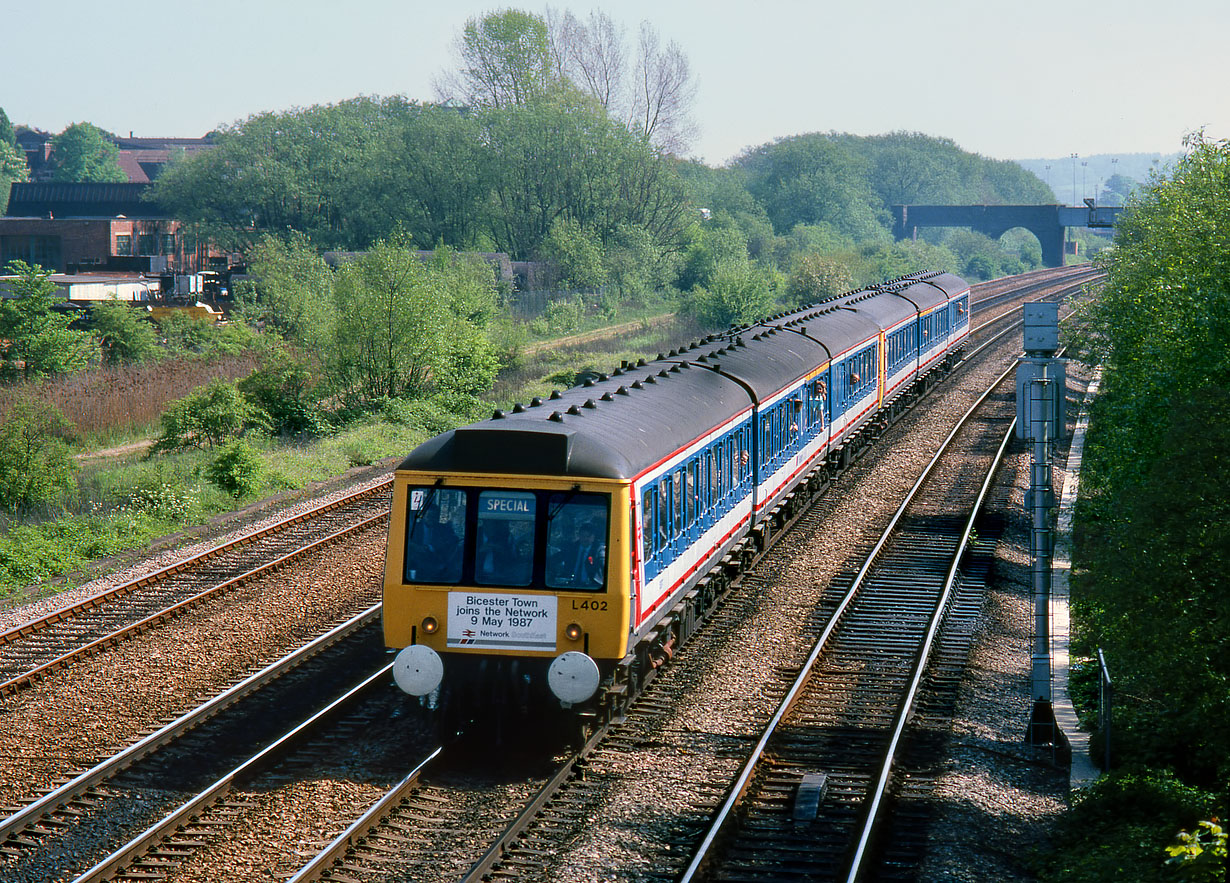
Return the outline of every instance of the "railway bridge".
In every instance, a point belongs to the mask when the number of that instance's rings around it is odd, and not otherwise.
[[[1122,207],[1097,206],[1092,199],[1087,199],[1082,207],[1053,205],[892,205],[894,235],[898,240],[914,238],[919,227],[969,227],[992,238],[997,238],[1012,228],[1022,227],[1035,234],[1041,245],[1043,265],[1051,267],[1063,266],[1066,231],[1068,227],[1112,228]]]

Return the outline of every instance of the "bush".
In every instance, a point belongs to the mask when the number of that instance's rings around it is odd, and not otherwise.
[[[1175,880],[1175,875],[1164,866],[1165,849],[1180,828],[1192,828],[1199,820],[1216,815],[1219,807],[1213,795],[1185,785],[1169,772],[1127,770],[1104,777],[1078,797],[1074,806],[1064,818],[1055,853],[1039,860],[1039,878],[1058,883],[1093,883],[1128,880],[1137,882]]]
[[[162,433],[149,451],[154,454],[190,447],[213,449],[238,436],[248,428],[265,424],[264,415],[247,401],[235,384],[215,379],[208,385],[173,403],[161,416]]]
[[[75,467],[70,457],[67,441],[73,434],[71,424],[52,406],[37,400],[19,398],[14,402],[0,427],[0,506],[11,511],[26,511],[36,505],[55,503],[70,486]]]
[[[206,467],[206,476],[211,482],[237,498],[253,494],[260,488],[263,469],[259,455],[244,442],[236,440],[225,445],[217,455]]]
[[[318,405],[317,385],[309,366],[283,349],[276,349],[260,368],[238,382],[237,387],[247,400],[262,410],[268,418],[270,432],[294,435],[310,434],[321,435],[328,433],[331,428],[329,421]]]

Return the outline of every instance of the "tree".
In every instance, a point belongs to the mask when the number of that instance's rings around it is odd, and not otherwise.
[[[98,342],[91,333],[69,329],[73,318],[52,308],[62,300],[49,272],[21,261],[12,261],[8,270],[16,276],[5,283],[11,297],[0,299],[0,338],[9,341],[7,349],[0,356],[0,371],[7,373],[19,370],[28,378],[75,372],[85,368],[98,357]]]
[[[802,255],[798,258],[788,280],[787,292],[791,302],[796,305],[819,302],[850,290],[855,287],[853,278],[847,267],[835,259],[829,258],[814,253]]]
[[[570,82],[575,88],[595,99],[608,115],[624,124],[631,132],[665,153],[679,154],[685,151],[696,131],[690,116],[696,93],[696,86],[687,57],[677,43],[671,41],[663,47],[661,38],[648,22],[641,23],[635,54],[631,55],[625,50],[623,30],[605,12],[595,11],[583,22],[568,12],[558,13],[548,9],[547,23],[551,44],[550,52],[557,80]]]
[[[757,268],[749,260],[722,260],[715,269],[709,288],[695,288],[686,298],[683,311],[708,327],[721,328],[735,324],[748,324],[759,320],[773,312],[775,305],[774,279],[771,274]]]
[[[1230,743],[1224,723],[1230,713],[1230,622],[1224,614],[1230,543],[1230,466],[1225,455],[1230,442],[1230,262],[1225,243],[1230,236],[1230,142],[1212,142],[1196,134],[1169,177],[1157,177],[1138,192],[1118,220],[1113,254],[1099,261],[1109,274],[1104,289],[1081,309],[1083,330],[1076,341],[1087,359],[1104,364],[1102,392],[1094,405],[1078,512],[1073,595],[1086,653],[1101,645],[1115,670],[1118,694],[1136,700],[1116,704],[1117,755],[1175,767],[1189,780],[1221,786],[1230,778]]]
[[[0,108],[0,144],[6,144],[12,147],[16,147],[16,132],[9,118],[3,108]]]
[[[70,485],[74,470],[68,443],[74,436],[72,425],[51,404],[20,396],[0,422],[0,506],[11,511],[23,511],[35,506],[55,502]]]
[[[167,167],[153,185],[153,197],[211,241],[246,249],[268,232],[283,236],[289,229],[301,232],[321,247],[347,249],[364,248],[379,235],[388,235],[390,221],[379,214],[391,204],[377,197],[400,172],[379,165],[394,153],[387,143],[398,120],[414,112],[414,105],[397,97],[382,100],[363,98],[288,112],[257,114],[215,134],[215,147]]]
[[[662,47],[659,36],[648,23],[642,23],[639,42],[639,52],[636,64],[633,95],[628,120],[629,129],[666,152],[681,153],[687,148],[695,134],[695,127],[688,116],[695,98],[696,88],[687,58],[680,47],[673,41]]]
[[[334,273],[303,234],[293,231],[282,237],[267,234],[249,253],[249,266],[255,281],[254,287],[240,291],[238,298],[238,311],[248,322],[265,326],[280,333],[309,352],[318,351],[333,339],[333,293]]]
[[[884,211],[867,182],[867,160],[829,136],[813,134],[782,139],[744,153],[735,162],[747,172],[747,188],[764,207],[777,233],[787,232],[798,224],[812,225],[826,223],[858,241],[885,237],[887,231],[879,216]]]
[[[607,281],[607,270],[604,265],[601,245],[594,236],[581,229],[578,223],[567,218],[558,218],[552,225],[540,248],[540,256],[554,265],[559,273],[559,285],[564,288],[575,289],[598,289]]]
[[[334,288],[337,314],[336,337],[330,355],[330,376],[349,404],[366,405],[386,398],[421,397],[435,390],[488,385],[495,372],[494,354],[482,327],[489,309],[494,308],[494,287],[488,270],[485,290],[474,265],[455,264],[442,255],[443,266],[426,265],[403,238],[380,242],[367,253],[339,267]]]
[[[451,99],[473,107],[496,108],[527,104],[546,93],[552,82],[552,65],[546,24],[542,18],[518,9],[507,9],[468,19],[455,45],[460,65],[455,75],[445,77],[437,83],[437,91],[445,101]]]
[[[26,181],[28,177],[28,167],[22,151],[12,144],[0,138],[0,215],[6,210],[10,195],[12,183]]]
[[[137,307],[116,301],[109,301],[90,305],[90,322],[101,346],[103,363],[113,365],[144,362],[157,352],[157,335],[151,323]]]
[[[53,180],[61,182],[93,182],[122,183],[128,180],[127,176],[118,164],[119,150],[109,134],[89,123],[82,122],[70,125],[59,135],[52,139]]]
[[[162,432],[150,449],[150,454],[157,454],[185,448],[214,449],[239,436],[248,429],[263,426],[264,416],[240,393],[235,384],[216,378],[206,386],[172,403],[161,416]]]

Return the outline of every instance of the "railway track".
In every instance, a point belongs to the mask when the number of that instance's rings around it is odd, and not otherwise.
[[[346,540],[349,536],[383,522],[388,516],[389,481],[245,534],[142,577],[114,587],[0,634],[0,697],[18,691],[46,674],[66,667],[88,655],[116,645],[157,624],[163,623],[252,579],[264,576],[323,546]]]
[[[912,867],[903,844],[920,845],[926,837],[913,826],[899,823],[894,840],[873,853],[868,850],[890,788],[906,784],[893,776],[899,749],[947,614],[957,605],[965,621],[980,605],[983,575],[964,564],[979,511],[1015,427],[1013,395],[991,396],[1011,377],[1010,369],[964,417],[901,506],[878,543],[854,576],[800,673],[765,730],[683,877],[682,881],[764,879],[787,868],[805,879],[855,881],[873,858],[887,858],[908,871]],[[931,668],[935,685],[960,682],[960,653],[950,650],[943,665]],[[951,515],[954,508],[968,513],[960,519]]]

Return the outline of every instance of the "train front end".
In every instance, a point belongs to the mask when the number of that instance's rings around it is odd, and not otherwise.
[[[578,480],[544,476],[397,471],[395,479],[384,589],[384,627],[386,646],[399,650],[393,670],[399,687],[414,696],[434,696],[475,709],[513,703],[527,707],[536,700],[551,697],[564,707],[582,706],[595,697],[602,679],[626,652],[629,628],[630,530],[626,505],[630,492],[626,483],[599,479]]]

